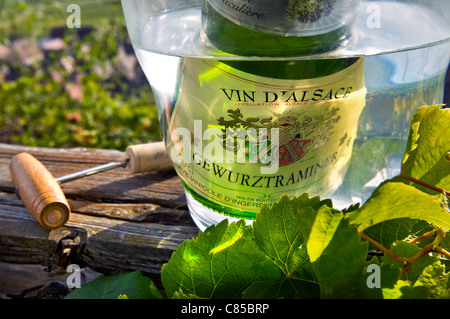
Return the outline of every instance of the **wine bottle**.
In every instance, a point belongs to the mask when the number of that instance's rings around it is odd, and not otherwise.
[[[306,54],[310,55],[329,52],[344,45],[352,39],[351,26],[359,0],[203,0],[202,11],[202,26],[209,40],[216,48],[231,53],[244,56],[265,56],[292,57]]]
[[[333,193],[341,183],[349,162],[357,129],[358,119],[365,104],[364,58],[327,58],[326,53],[338,48],[351,38],[350,31],[357,0],[203,0],[202,13],[203,30],[210,42],[220,50],[232,54],[232,58],[216,59],[188,58],[183,61],[179,93],[169,124],[173,142],[168,150],[183,155],[183,160],[175,161],[175,167],[185,186],[191,214],[199,225],[206,226],[228,216],[253,220],[264,203],[271,204],[283,194],[298,195],[303,194],[328,196]]]

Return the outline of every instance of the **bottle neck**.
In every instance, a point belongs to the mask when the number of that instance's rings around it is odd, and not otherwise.
[[[307,3],[315,3],[319,9],[308,11],[302,9],[301,5],[305,1],[293,0],[282,1],[266,0],[258,0],[258,7],[255,0],[203,0],[202,15],[202,24],[205,32],[212,44],[222,51],[238,55],[247,56],[286,57],[312,55],[333,51],[342,46],[349,40],[351,33],[350,23],[335,23],[340,14],[341,10],[332,10],[334,5],[342,3],[349,4],[360,0],[312,0]],[[351,20],[352,15],[347,15],[344,21]],[[289,6],[300,10],[288,10]],[[355,7],[352,7],[351,12],[355,11]],[[310,12],[308,16],[305,12]]]
[[[267,60],[263,61],[253,60],[222,60],[221,62],[226,64],[231,67],[250,74],[262,76],[270,78],[287,79],[311,79],[330,75],[347,68],[356,63],[360,58],[342,58],[340,59],[288,60],[273,61]]]

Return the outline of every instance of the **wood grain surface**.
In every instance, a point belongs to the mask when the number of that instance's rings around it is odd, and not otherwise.
[[[61,184],[63,190],[71,209],[70,217],[65,226],[51,230],[43,228],[32,216],[15,193],[15,186],[10,178],[9,165],[12,157],[21,152],[33,154],[55,177],[59,177],[105,163],[121,161],[125,158],[125,153],[119,151],[76,148],[72,149],[59,149],[0,144],[0,298],[57,298],[65,293],[55,294],[55,286],[62,290],[66,289],[64,279],[71,275],[65,270],[68,265],[75,264],[82,268],[85,282],[101,274],[111,274],[140,269],[142,273],[151,277],[159,285],[160,270],[181,243],[198,235],[198,229],[191,219],[186,206],[184,191],[181,182],[174,171],[154,172],[131,175],[126,169],[120,168]]]

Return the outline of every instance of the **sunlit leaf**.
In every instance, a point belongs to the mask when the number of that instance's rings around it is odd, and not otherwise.
[[[445,190],[450,189],[450,160],[446,159],[446,155],[450,150],[450,109],[444,109],[439,105],[434,105],[420,107],[412,118],[411,129],[405,154],[402,165],[402,173],[421,181]],[[425,192],[432,194],[436,194],[436,192],[416,184],[414,185]]]
[[[265,256],[261,253],[252,239],[251,227],[247,225],[242,221],[228,225],[227,219],[224,221],[200,233],[197,238],[184,242],[172,256],[168,263],[163,266],[161,277],[168,296],[170,297],[179,291],[186,295],[193,295],[203,298],[239,298],[246,287],[259,277],[252,269],[254,265],[266,261]]]
[[[389,220],[401,218],[420,219],[434,224],[447,230],[450,230],[450,214],[444,204],[436,198],[428,194],[421,191],[413,186],[407,185],[401,182],[386,182],[378,187],[374,192],[369,200],[360,208],[348,214],[351,223],[356,225],[360,231],[379,223]]]
[[[370,291],[366,284],[367,275],[364,274],[368,249],[368,243],[362,241],[355,226],[349,224],[347,219],[343,217],[343,213],[328,206],[324,205],[315,211],[311,209],[300,214],[304,227],[302,231],[304,235],[309,255],[312,255],[314,259],[312,266],[316,274],[318,282],[320,286],[320,293],[322,298],[364,298],[364,296],[373,296],[373,291]]]
[[[141,274],[141,271],[137,270],[137,271],[107,276],[101,276],[94,280],[85,284],[80,288],[76,288],[69,294],[64,299],[161,299],[162,295],[151,279]]]

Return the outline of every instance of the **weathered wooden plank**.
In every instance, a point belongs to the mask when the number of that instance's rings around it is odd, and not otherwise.
[[[180,209],[164,207],[156,204],[148,203],[125,203],[121,204],[113,203],[97,203],[84,200],[69,200],[69,204],[72,210],[81,214],[127,220],[139,222],[155,223],[169,225],[181,225],[194,226],[193,222],[188,211],[185,209]]]
[[[82,228],[87,234],[82,252],[78,259],[84,264],[103,273],[114,273],[120,271],[129,271],[133,269],[140,269],[145,273],[152,275],[159,275],[161,266],[170,259],[171,255],[184,240],[194,238],[198,233],[198,229],[194,227],[164,225],[149,223],[142,223],[76,214],[72,214],[67,225],[69,227]]]
[[[122,160],[125,156],[123,152],[105,150],[34,148],[0,144],[0,279],[0,295],[17,296],[24,296],[24,292],[47,291],[44,286],[53,283],[52,278],[57,278],[68,264],[76,264],[83,268],[103,274],[108,274],[139,269],[151,277],[158,284],[161,267],[183,241],[198,236],[198,229],[191,219],[187,209],[182,185],[174,171],[154,172],[130,175],[127,170],[121,168],[62,184],[63,191],[68,199],[72,212],[65,226],[55,230],[46,230],[35,221],[14,192],[15,188],[9,174],[9,162],[14,155],[24,150],[37,157],[54,176],[58,177],[108,162]],[[39,282],[39,276],[29,280],[29,286],[23,278],[31,278],[33,271],[42,275],[43,281]],[[18,289],[12,289],[15,281]]]
[[[55,236],[50,236],[50,232],[39,225],[23,206],[19,200],[13,195],[9,194],[0,193],[0,261],[17,263],[42,264],[54,264],[59,263],[54,259],[57,250],[58,240]]]
[[[105,237],[99,232],[108,232],[120,244],[129,243],[130,238],[134,241],[134,245],[160,249],[175,250],[180,243],[186,238],[190,239],[199,232],[186,210],[173,210],[150,204],[117,204],[109,203],[105,204],[88,202],[70,201],[72,211],[66,228],[81,228],[87,230],[89,238],[95,236],[96,240],[103,241]],[[60,232],[63,228],[50,231],[43,228],[38,224],[16,196],[12,194],[0,193],[0,238],[12,240],[16,238],[24,249],[26,241],[38,243],[35,247],[54,254],[56,246],[55,238],[60,239],[55,233]],[[150,249],[146,254],[154,253]],[[154,218],[152,214],[160,214]],[[170,217],[165,219],[166,213]],[[26,257],[32,257],[28,253]]]
[[[72,263],[93,269],[101,273],[108,274],[139,269],[144,273],[157,280],[163,264],[168,261],[171,255],[183,241],[197,236],[198,230],[192,222],[187,225],[168,225],[144,222],[138,222],[125,218],[118,219],[106,217],[88,215],[72,212],[66,226],[55,230],[47,230],[41,227],[13,195],[0,193],[0,261],[12,263],[52,265],[52,267],[65,266]],[[129,207],[118,204],[108,204],[107,207],[111,210],[125,212]],[[98,210],[100,204],[91,204]],[[64,248],[69,248],[68,252],[64,252]]]
[[[133,176],[126,174],[111,171],[99,174],[95,176],[86,177],[82,179],[62,184],[62,188],[67,198],[78,198],[89,199],[94,201],[111,202],[153,203],[172,208],[186,208],[186,204],[184,190],[179,179],[174,172],[158,173],[150,173],[138,174]]]
[[[186,208],[184,190],[180,180],[173,170],[162,172],[154,172],[131,175],[126,169],[118,168],[116,169],[62,184],[63,191],[68,199],[73,198],[78,199],[82,198],[100,202],[119,202],[152,203],[173,208]],[[9,169],[9,163],[12,157],[22,151],[26,151],[38,158],[55,177],[62,176],[113,161],[123,160],[125,157],[124,153],[112,150],[72,149],[59,150],[61,149],[24,147],[0,144],[0,191],[13,192],[14,186],[11,180]]]

